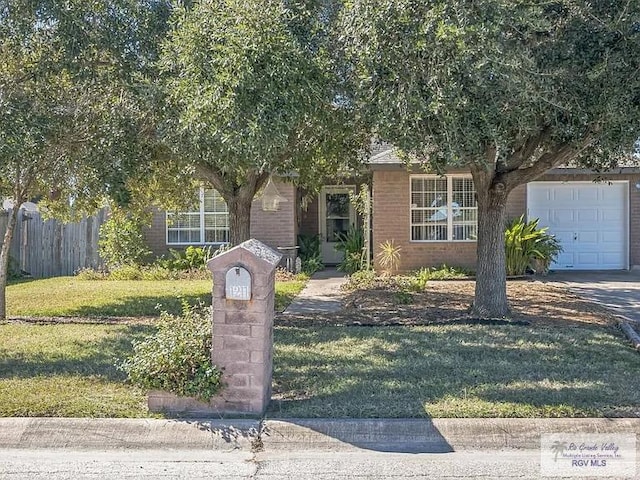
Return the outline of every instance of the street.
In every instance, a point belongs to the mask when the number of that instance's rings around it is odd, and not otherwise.
[[[388,453],[364,450],[352,451],[278,451],[253,453],[239,450],[225,452],[202,450],[127,450],[91,451],[75,449],[0,449],[0,478],[9,480],[28,479],[46,479],[50,480],[111,478],[116,479],[273,479],[320,480],[357,478],[386,479],[392,478],[433,479],[488,478],[497,480],[510,478],[525,479],[540,479],[539,470],[540,455],[538,450],[502,450],[466,451],[437,454],[410,454]]]

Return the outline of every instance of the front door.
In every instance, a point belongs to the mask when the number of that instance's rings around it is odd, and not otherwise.
[[[341,263],[344,255],[335,248],[339,241],[340,234],[346,234],[350,226],[355,224],[356,220],[355,211],[350,201],[349,193],[354,191],[354,187],[350,186],[327,186],[322,189],[319,199],[319,228],[321,239],[321,249],[323,262],[328,265],[335,265]]]

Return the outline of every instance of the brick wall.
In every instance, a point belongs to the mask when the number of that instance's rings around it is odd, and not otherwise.
[[[377,256],[380,251],[380,243],[393,240],[395,245],[400,247],[400,259],[398,267],[399,271],[409,271],[425,266],[438,266],[444,264],[472,268],[476,265],[476,242],[410,242],[410,192],[409,175],[405,170],[395,171],[386,170],[384,171],[375,171],[373,177],[373,217],[372,221],[374,262],[378,268]]]
[[[296,219],[296,187],[292,184],[278,181],[274,181],[279,193],[289,201],[280,203],[278,212],[263,212],[261,201],[257,200],[253,202],[251,213],[251,235],[273,248],[296,245],[297,230]],[[185,247],[178,245],[166,245],[166,216],[164,211],[154,209],[151,227],[145,230],[145,236],[147,243],[155,256],[160,256],[168,253],[169,248],[178,249]]]
[[[399,267],[399,271],[407,271],[426,266],[437,266],[444,263],[448,265],[475,268],[476,260],[476,242],[410,242],[410,194],[409,173],[400,168],[397,170],[375,170],[373,176],[373,240],[374,260],[380,251],[380,243],[392,240],[401,248]],[[609,180],[629,180],[629,235],[630,265],[640,265],[640,191],[634,187],[640,180],[640,174],[610,175]],[[526,196],[526,186],[522,185],[511,191],[507,208],[507,218],[511,219],[527,213]],[[593,181],[593,175],[568,175],[548,174],[539,180],[546,181]]]

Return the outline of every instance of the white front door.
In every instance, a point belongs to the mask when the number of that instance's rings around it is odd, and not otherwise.
[[[355,225],[356,219],[355,211],[350,201],[349,193],[354,191],[354,187],[348,186],[327,186],[322,189],[319,198],[319,229],[321,240],[321,250],[323,263],[330,265],[339,264],[343,259],[343,253],[334,248],[339,244],[339,234],[346,234],[351,225]]]
[[[539,227],[549,227],[549,233],[554,234],[560,242],[563,249],[550,269],[600,270],[628,268],[628,223],[628,181],[607,183],[579,182],[535,182],[528,184],[527,193],[528,219],[539,218]]]

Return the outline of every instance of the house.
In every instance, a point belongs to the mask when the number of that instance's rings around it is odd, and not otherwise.
[[[265,210],[259,198],[253,202],[251,213],[251,235],[275,249],[280,248],[285,255],[296,250],[286,250],[297,245],[299,235],[319,235],[323,262],[327,265],[339,264],[342,258],[340,252],[336,251],[337,234],[346,232],[351,225],[358,224],[356,212],[350,201],[349,193],[356,191],[358,182],[354,179],[345,182],[325,185],[318,195],[308,198],[305,192],[283,179],[277,179],[273,182],[279,195],[284,198],[275,211]],[[214,189],[201,188],[199,206],[192,211],[178,214],[158,210],[154,211],[151,227],[145,232],[147,242],[154,255],[159,256],[168,253],[169,249],[182,249],[189,245],[204,245],[219,246],[229,240],[229,229],[226,204]]]
[[[377,145],[369,162],[372,203],[371,240],[374,263],[383,242],[392,241],[400,250],[399,271],[409,271],[425,266],[447,265],[474,268],[476,263],[477,211],[473,181],[469,172],[453,171],[444,176],[426,174],[420,170],[409,171],[390,145]],[[550,268],[572,270],[620,270],[640,266],[640,169],[628,167],[606,175],[606,181],[594,182],[596,175],[586,170],[571,168],[555,168],[536,181],[516,188],[509,196],[508,217],[514,218],[524,214],[529,218],[540,218],[539,226],[546,226],[559,239],[564,250]],[[296,246],[298,235],[320,235],[323,262],[328,265],[339,264],[342,255],[335,250],[337,233],[345,232],[351,224],[363,225],[349,199],[349,192],[354,191],[361,182],[353,180],[323,187],[319,195],[306,202],[304,194],[292,184],[281,179],[274,182],[280,195],[286,199],[276,211],[264,211],[259,200],[254,201],[251,220],[251,235],[274,248]],[[228,225],[224,203],[214,190],[201,190],[199,209],[182,214],[177,222],[171,213],[156,212],[146,238],[155,255],[166,254],[169,248],[181,249],[188,245],[218,245],[228,240]]]
[[[538,180],[517,188],[509,194],[507,218],[514,218],[524,214],[529,218],[540,218],[539,225],[549,227],[549,232],[557,236],[564,250],[550,268],[558,270],[608,270],[627,269],[640,265],[640,169],[628,167],[606,175],[606,181],[594,182],[596,175],[589,171],[573,168],[557,168],[548,172]],[[390,146],[370,158],[372,174],[372,246],[375,259],[383,242],[392,240],[400,249],[399,271],[407,271],[426,266],[448,265],[474,268],[476,261],[476,243],[477,211],[473,182],[468,172],[449,172],[446,176],[431,175],[418,171],[409,171]]]

